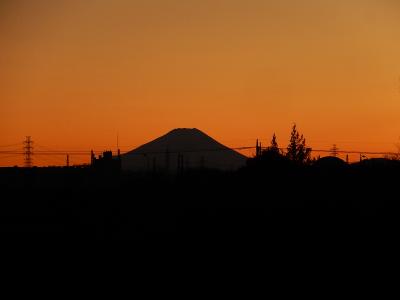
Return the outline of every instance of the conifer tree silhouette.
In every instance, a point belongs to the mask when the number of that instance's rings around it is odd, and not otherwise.
[[[297,127],[295,123],[292,128],[291,136],[290,138],[290,142],[287,148],[287,152],[286,154],[287,158],[297,163],[302,164],[306,163],[310,161],[311,152],[311,148],[307,148],[306,146],[306,142],[304,136],[297,131]]]
[[[275,133],[274,133],[269,147],[262,151],[262,155],[260,156],[260,160],[262,164],[269,165],[270,167],[279,165],[284,161],[281,159],[285,158],[283,154],[281,152],[278,145],[277,139]]]
[[[274,133],[272,138],[270,148],[269,146],[269,151],[270,151],[274,152],[279,153],[279,147],[277,141],[277,139],[275,133]]]

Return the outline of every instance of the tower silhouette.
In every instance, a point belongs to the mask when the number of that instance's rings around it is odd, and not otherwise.
[[[338,155],[338,153],[339,149],[336,144],[333,144],[333,147],[330,149],[331,153],[332,156],[337,157]]]
[[[32,167],[32,161],[33,149],[33,145],[32,147],[33,141],[31,140],[31,136],[26,136],[26,138],[24,142],[23,141],[24,147],[23,146],[24,154],[24,166],[28,168]]]

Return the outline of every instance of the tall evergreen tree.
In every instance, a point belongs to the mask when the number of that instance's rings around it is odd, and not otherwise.
[[[280,151],[279,152],[279,147],[277,141],[277,139],[275,133],[274,133],[272,138],[271,143],[268,149],[268,150],[272,152],[279,153]]]
[[[291,160],[297,163],[304,164],[302,163],[306,163],[310,160],[311,152],[311,148],[307,148],[306,146],[306,142],[304,136],[297,131],[297,127],[295,123],[292,128],[291,136],[290,138],[290,142],[287,148],[287,151],[286,156]]]

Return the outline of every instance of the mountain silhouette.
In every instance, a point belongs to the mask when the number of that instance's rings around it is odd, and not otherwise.
[[[162,136],[131,151],[121,156],[122,169],[136,171],[176,171],[180,169],[197,168],[207,168],[223,170],[235,170],[240,167],[244,166],[247,158],[243,155],[223,145],[201,131],[195,128],[179,128],[173,130]]]

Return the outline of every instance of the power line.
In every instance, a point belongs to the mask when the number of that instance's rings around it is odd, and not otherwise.
[[[15,143],[15,144],[1,145],[0,144],[0,148],[4,148],[14,146],[18,146],[21,144],[19,143]]]
[[[90,155],[91,151],[89,150],[85,151],[75,150],[56,150],[52,151],[42,150],[35,150],[34,154],[37,155],[64,155],[64,156],[68,154],[73,155]],[[242,150],[247,150],[256,149],[256,146],[244,146],[242,147],[223,148],[203,149],[190,150],[168,151],[171,153],[179,153],[212,152],[219,151]],[[398,154],[397,152],[383,151],[371,151],[349,150],[342,150],[336,149],[335,151],[336,153],[351,154],[369,154],[373,155],[388,154]],[[0,154],[25,154],[27,151],[11,150],[0,150]],[[164,154],[166,151],[148,151],[146,152],[142,152],[130,153],[130,155],[160,154]],[[319,152],[332,153],[333,149],[311,149],[312,152]],[[93,153],[102,153],[102,150],[97,150]],[[122,152],[122,154],[127,154],[131,151],[125,151],[127,152]],[[286,148],[279,148],[281,150],[285,152]],[[262,147],[262,149],[266,149],[269,147]],[[31,154],[33,154],[32,148],[31,146]]]
[[[20,154],[10,154],[12,155],[0,156],[0,159],[5,159],[13,157],[20,156]]]
[[[70,157],[75,156],[90,156],[91,151],[89,150],[78,149],[60,150],[51,149],[45,146],[39,145],[36,144],[36,149],[34,153],[37,158],[40,162],[52,160],[53,162],[57,161],[56,165],[65,165],[65,158],[67,155],[68,159],[67,165],[70,163]],[[0,157],[4,159],[20,155],[24,155],[24,160],[25,166],[32,166],[33,142],[30,137],[27,136],[24,142],[24,147],[22,151],[17,149],[7,150],[0,150]],[[377,155],[385,155],[390,156],[399,155],[395,152],[381,151],[369,151],[347,150],[340,150],[336,147],[329,149],[311,149],[312,152],[317,153],[329,153],[335,156],[340,154]],[[229,151],[233,150],[237,151],[252,150],[258,148],[255,146],[242,146],[238,147],[223,147],[203,149],[190,149],[177,151],[172,151],[168,150],[168,155],[173,154],[177,154],[181,155],[185,153],[213,152],[220,151]],[[121,154],[126,154],[138,156],[154,155],[161,154],[165,155],[165,151],[151,151],[130,153],[130,151],[126,151]],[[103,151],[97,150],[92,152],[96,154],[101,154]],[[284,153],[287,148],[278,148]],[[261,147],[261,144],[259,148],[264,149],[268,149],[268,147]],[[250,158],[253,154],[246,154]],[[64,158],[56,157],[62,155]],[[5,146],[12,146],[10,145],[2,145]]]
[[[337,146],[335,145],[337,144],[333,144],[333,147],[329,150],[331,150],[331,155],[335,157],[339,156],[338,155],[338,152],[339,150]]]
[[[35,158],[40,161],[38,162],[44,163],[50,166],[51,165],[53,166],[64,165],[64,159],[60,157],[46,156],[43,156]]]

